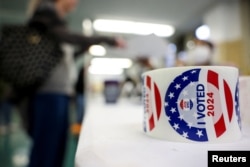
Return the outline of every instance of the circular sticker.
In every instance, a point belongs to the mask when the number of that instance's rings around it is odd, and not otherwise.
[[[241,117],[240,113],[239,98],[239,82],[237,82],[235,93],[235,108],[237,119],[240,129],[242,128],[241,125]]]
[[[230,123],[232,119],[234,108],[234,102],[231,90],[226,80],[220,76],[217,72],[207,69],[196,68],[184,72],[180,75],[175,78],[174,80],[169,86],[165,95],[165,113],[169,123],[174,130],[180,135],[185,138],[190,140],[204,142],[212,140],[219,137],[226,132],[227,128]]]
[[[157,121],[159,120],[161,112],[162,105],[161,98],[160,94],[159,89],[155,82],[153,82],[150,76],[145,76],[144,78],[144,82],[146,82],[142,85],[146,85],[144,87],[144,98],[143,96],[144,102],[144,131],[146,132],[147,130],[151,131],[155,128],[156,122]]]

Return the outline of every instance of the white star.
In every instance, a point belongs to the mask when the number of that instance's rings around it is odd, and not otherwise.
[[[174,96],[174,93],[170,92],[170,94],[168,95],[170,98],[171,100]]]
[[[181,120],[185,119],[184,118],[184,115],[180,115],[178,118]]]
[[[170,112],[171,111],[173,113],[177,112],[176,111],[176,108],[171,108]]]
[[[196,134],[197,136],[198,134],[199,138],[202,136],[203,136],[202,131],[203,130],[198,130]]]
[[[179,124],[174,123],[174,126],[173,126],[175,130],[179,129]]]
[[[196,120],[198,116],[198,115],[195,111],[193,115],[195,118]]]
[[[185,76],[181,79],[184,81],[188,80],[188,78],[189,77]]]
[[[187,90],[183,90],[183,93],[181,93],[185,96],[188,95],[188,91]]]
[[[167,120],[170,121],[171,121],[171,120],[170,116],[167,116]]]
[[[192,74],[196,73],[196,70],[192,70],[191,72]]]
[[[165,104],[165,107],[169,106],[168,102],[165,102],[164,106]]]
[[[191,129],[193,125],[193,123],[192,122],[188,122],[187,126]]]
[[[184,132],[184,130],[182,136],[186,138],[190,137],[188,136],[188,132]]]
[[[238,122],[239,121],[241,120],[239,115],[236,116]]]
[[[195,98],[191,98],[191,101],[194,102],[195,102]]]
[[[191,87],[195,85],[195,84],[192,80],[189,85],[191,86]]]
[[[175,87],[177,90],[182,87],[181,86],[180,84],[176,84]]]

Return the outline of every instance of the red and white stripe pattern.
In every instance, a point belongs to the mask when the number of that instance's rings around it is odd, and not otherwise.
[[[215,114],[217,114],[217,118],[216,116],[213,117],[214,127],[216,135],[217,138],[221,136],[227,129],[227,122],[229,122],[230,123],[232,119],[234,107],[233,109],[233,98],[232,93],[228,84],[225,80],[219,77],[218,73],[215,72],[211,70],[209,70],[207,75],[208,87],[208,92],[212,90],[210,89],[213,89],[211,85],[213,85],[217,90],[218,91],[213,91],[214,95],[214,101],[218,104],[216,109]],[[224,110],[222,103],[225,103],[226,108],[226,111],[222,111]],[[224,92],[223,94],[219,92]]]
[[[153,82],[150,76],[146,76],[145,79],[146,88],[145,97],[145,104],[146,108],[145,109],[148,116],[148,120],[146,120],[148,125],[149,131],[152,131],[155,127],[156,123],[160,118],[162,106],[161,98],[159,90],[155,82]]]

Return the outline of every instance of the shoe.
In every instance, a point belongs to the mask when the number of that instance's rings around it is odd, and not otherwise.
[[[81,131],[81,127],[82,129],[81,124],[76,123],[72,125],[71,128],[71,133],[76,136],[80,136],[79,135]]]

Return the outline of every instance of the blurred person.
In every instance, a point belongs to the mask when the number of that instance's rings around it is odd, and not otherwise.
[[[178,54],[178,58],[176,64],[176,66],[210,66],[214,65],[221,66],[232,66],[238,68],[238,67],[235,63],[230,61],[220,62],[215,62],[214,60],[214,56],[215,46],[211,41],[195,39],[194,42],[194,47],[189,49],[186,51],[182,51]]]
[[[182,58],[179,59],[177,65],[178,66],[183,66],[181,65],[187,66],[185,65],[194,66],[202,66],[213,65],[213,59],[214,45],[212,42],[204,40],[195,39],[194,42],[195,45],[194,48],[189,49],[185,52],[182,52],[181,54]]]
[[[103,37],[86,37],[80,34],[74,33],[69,31],[66,25],[65,19],[64,19],[67,14],[74,9],[77,3],[77,0],[33,0],[31,3],[31,8],[30,13],[32,16],[28,22],[29,26],[36,28],[42,31],[47,31],[57,38],[62,47],[63,55],[62,60],[54,69],[44,85],[35,92],[30,99],[29,111],[30,115],[30,127],[29,131],[33,140],[33,144],[30,157],[29,167],[59,167],[63,165],[67,135],[68,126],[68,115],[70,99],[74,93],[74,85],[76,81],[76,71],[74,64],[73,55],[79,55],[88,49],[92,45],[104,42],[110,45],[120,47],[124,47],[124,41],[120,39]],[[76,52],[75,48],[79,49]]]
[[[141,77],[143,73],[151,70],[154,70],[155,68],[152,64],[149,58],[150,57],[140,57],[139,59],[138,57],[138,61],[137,59],[139,66],[138,77],[137,88],[139,97],[143,96],[142,95],[142,90]]]
[[[12,104],[11,99],[11,88],[8,84],[1,80],[0,81],[0,134],[6,134],[9,130],[10,129],[11,117]]]
[[[73,124],[71,128],[72,133],[75,135],[79,135],[82,127],[82,123],[84,119],[85,113],[86,103],[85,86],[85,68],[83,65],[83,68],[82,66],[78,75],[77,81],[75,85],[75,89],[76,111],[76,119]]]
[[[126,73],[125,79],[123,85],[122,83],[123,89],[128,89],[127,88],[130,90],[130,93],[128,93],[129,97],[141,97],[141,76],[144,72],[155,69],[155,68],[150,61],[150,58],[146,55],[144,56],[140,56],[137,58],[136,59],[134,65],[125,71]],[[127,85],[128,87],[126,88]],[[123,90],[125,91],[127,90]]]
[[[134,79],[129,76],[125,74],[124,80],[121,84],[121,89],[122,87],[121,91],[121,95],[126,97],[129,98],[131,97],[136,90],[136,84],[137,84],[135,80],[136,79]]]

